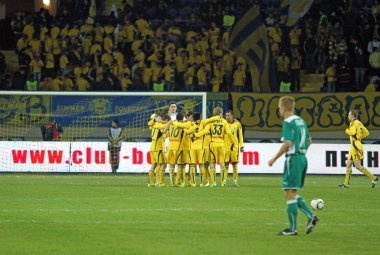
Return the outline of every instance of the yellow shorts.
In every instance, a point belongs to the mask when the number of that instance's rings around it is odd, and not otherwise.
[[[178,150],[169,150],[168,153],[167,158],[167,162],[172,165],[177,164],[178,164],[177,159],[179,152]]]
[[[363,147],[361,142],[359,141],[355,141],[351,144],[350,149],[348,156],[348,160],[354,161],[361,160],[364,158],[363,153]]]
[[[159,150],[161,151],[150,151],[151,159],[151,163],[154,164],[159,164],[166,163],[166,159],[165,154],[163,150]]]
[[[223,143],[211,143],[210,146],[210,162],[213,163],[225,163],[225,144]]]
[[[190,154],[189,150],[181,150],[177,152],[177,164],[188,164],[189,162],[190,155],[188,154]]]
[[[204,164],[208,159],[206,157],[206,150],[202,149],[198,149],[200,150],[190,150],[190,164]]]
[[[228,163],[238,163],[239,161],[239,151],[236,149],[235,149],[232,151],[230,150],[226,152],[225,162]]]

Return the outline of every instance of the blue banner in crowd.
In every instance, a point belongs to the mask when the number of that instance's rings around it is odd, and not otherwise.
[[[180,96],[80,96],[60,96],[38,95],[29,95],[4,95],[0,96],[0,125],[17,126],[37,126],[48,122],[49,118],[53,118],[65,126],[80,126],[103,127],[109,126],[112,119],[118,119],[123,126],[128,126],[132,123],[147,121],[153,112],[159,113],[168,107],[171,102],[175,102],[178,107],[178,111],[184,114],[189,111],[199,112],[202,113],[202,98],[198,96],[183,97],[187,95]],[[227,110],[228,106],[228,93],[207,93],[207,111],[206,116],[212,115],[212,110],[217,106]]]
[[[52,96],[51,110],[52,116],[64,126],[110,126],[111,121],[115,119],[119,119],[121,126],[128,126],[132,123],[138,123],[149,120],[149,116],[154,112],[159,113],[167,109],[171,102],[176,102],[178,111],[184,113],[191,111],[195,111],[202,112],[202,101],[201,97],[196,97],[162,96],[87,96]]]

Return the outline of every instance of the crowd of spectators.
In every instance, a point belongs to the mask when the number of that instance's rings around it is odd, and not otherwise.
[[[259,8],[267,26],[272,57],[274,58],[278,81],[291,82],[291,91],[301,91],[300,74],[302,68],[308,73],[322,73],[326,75],[326,86],[322,89],[329,92],[340,91],[363,91],[371,82],[371,90],[379,90],[380,56],[379,24],[380,0],[335,1],[316,0],[308,14],[292,27],[286,27],[279,12],[280,1],[187,0],[124,0],[122,9],[105,10],[104,1],[95,1],[97,6],[91,6],[91,0],[61,1],[57,15],[53,17],[44,9],[32,14],[21,11],[8,18],[12,31],[13,44],[18,57],[20,70],[11,75],[2,72],[2,55],[0,59],[1,89],[12,90],[21,90],[84,91],[88,90],[105,91],[250,91],[250,73],[244,58],[235,55],[228,50],[228,42],[232,28],[228,22],[231,18],[237,21],[245,11],[254,4]]]

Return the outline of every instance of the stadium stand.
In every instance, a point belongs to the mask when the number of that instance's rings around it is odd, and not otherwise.
[[[71,1],[59,1],[58,13],[53,17],[47,10],[42,9],[34,13],[18,12],[8,16],[3,24],[2,33],[11,43],[12,51],[2,51],[6,61],[7,70],[1,71],[1,77],[5,79],[5,73],[11,81],[15,75],[19,81],[27,79],[32,72],[38,83],[38,90],[71,90],[154,91],[154,84],[164,83],[164,91],[251,91],[249,69],[241,58],[230,53],[227,47],[232,28],[226,25],[239,19],[250,6],[257,5],[266,22],[273,57],[276,65],[279,82],[291,82],[291,91],[311,92],[328,91],[363,91],[370,83],[369,90],[379,90],[375,75],[380,72],[380,54],[379,27],[380,1],[363,0],[347,1],[314,1],[311,11],[294,26],[289,28],[283,25],[279,1],[185,0],[127,0],[87,1],[83,0]],[[1,89],[12,90],[25,89],[18,84],[7,84],[5,80],[1,83]]]

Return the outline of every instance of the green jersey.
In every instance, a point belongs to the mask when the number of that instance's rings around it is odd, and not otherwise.
[[[285,119],[282,124],[282,136],[281,141],[288,141],[292,143],[292,144],[288,151],[285,155],[291,156],[289,155],[305,154],[307,150],[308,146],[308,142],[310,138],[310,135],[306,124],[304,120],[300,117],[296,115],[292,115]]]

